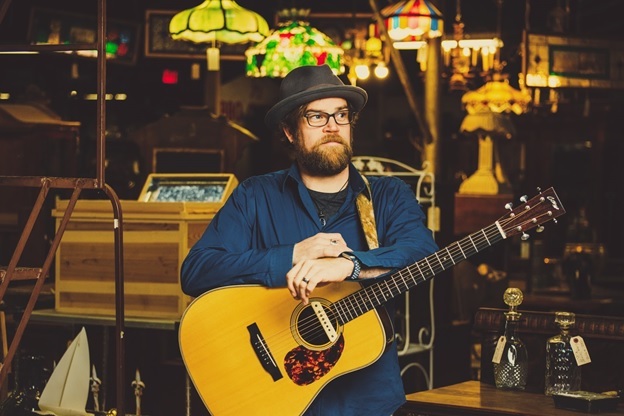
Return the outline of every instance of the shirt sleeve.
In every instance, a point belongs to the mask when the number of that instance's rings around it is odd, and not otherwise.
[[[197,296],[211,289],[227,285],[246,284],[259,284],[270,287],[285,286],[285,275],[292,266],[292,259],[294,244],[279,245],[268,248],[248,249],[256,245],[252,244],[254,223],[257,216],[252,187],[246,187],[243,182],[234,191],[228,200],[215,216],[202,236],[189,252],[181,267],[181,289],[188,295]]]
[[[380,247],[369,251],[355,251],[354,255],[361,261],[364,267],[376,267],[396,269],[406,267],[435,252],[439,248],[433,239],[432,232],[426,226],[426,217],[411,188],[404,182],[397,178],[390,177],[377,180],[372,188],[375,217]]]

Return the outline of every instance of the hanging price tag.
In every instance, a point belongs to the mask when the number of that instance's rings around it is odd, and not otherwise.
[[[499,364],[501,360],[506,342],[506,339],[504,335],[500,336],[497,342],[492,360],[493,363]]]
[[[576,360],[578,367],[583,365],[592,362],[590,357],[584,341],[581,336],[573,336],[570,340],[571,347]]]

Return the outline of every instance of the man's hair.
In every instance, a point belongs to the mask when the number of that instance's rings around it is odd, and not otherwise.
[[[299,124],[307,110],[309,103],[306,103],[293,110],[284,117],[278,125],[277,131],[275,133],[277,138],[286,145],[290,147],[290,143],[285,135],[284,130],[289,131],[293,136],[298,137],[299,131]],[[351,125],[351,133],[353,133],[353,129],[359,116],[359,113],[353,113],[352,117],[353,117]],[[348,104],[349,111],[354,112],[350,104]]]

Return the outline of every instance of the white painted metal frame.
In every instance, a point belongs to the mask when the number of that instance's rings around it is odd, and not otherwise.
[[[433,173],[426,170],[426,163],[420,170],[396,160],[373,156],[355,156],[352,160],[355,167],[363,174],[370,176],[395,176],[411,182],[410,179],[415,180],[415,197],[429,216],[429,224],[437,224],[438,218],[430,218],[437,215],[435,196],[435,178]],[[402,377],[410,368],[416,368],[421,372],[429,389],[433,389],[434,351],[435,327],[434,300],[434,282],[432,279],[429,283],[429,325],[421,327],[418,332],[416,339],[412,339],[410,307],[410,295],[409,291],[404,294],[404,306],[402,327],[396,331],[397,338],[401,341],[398,352],[399,356],[406,356],[424,353],[429,353],[428,369],[419,362],[410,362],[401,369]],[[436,226],[430,226],[435,237]]]

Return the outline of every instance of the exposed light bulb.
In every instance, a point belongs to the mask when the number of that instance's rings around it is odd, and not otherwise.
[[[355,72],[358,78],[359,79],[364,80],[369,78],[370,74],[370,70],[368,66],[363,64],[357,64],[355,68]]]
[[[386,65],[384,62],[380,63],[375,67],[374,72],[375,76],[380,79],[383,79],[387,77],[389,73],[389,69]]]

